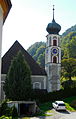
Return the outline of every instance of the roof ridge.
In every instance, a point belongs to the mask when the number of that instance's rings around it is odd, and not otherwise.
[[[40,65],[32,58],[32,56],[23,48],[22,45],[16,40],[12,46],[9,48],[9,50],[5,53],[5,55],[2,57],[2,71],[5,70],[4,68],[6,67],[6,71],[5,72],[7,72],[8,69],[9,69],[9,65],[10,65],[11,61],[13,59],[13,57],[15,57],[17,53],[19,52],[20,49],[25,58],[25,59],[30,67],[31,70],[32,72],[32,74],[35,74],[36,75],[37,74],[37,75],[46,75],[46,72],[45,69],[43,69],[42,67],[40,67]],[[5,63],[5,59],[7,63]],[[6,65],[7,64],[7,65]],[[5,65],[6,65],[6,66]]]

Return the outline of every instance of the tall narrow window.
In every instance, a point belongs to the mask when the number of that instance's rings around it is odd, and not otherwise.
[[[57,57],[55,55],[53,58],[53,63],[57,63]]]
[[[57,40],[53,40],[53,46],[57,46]]]

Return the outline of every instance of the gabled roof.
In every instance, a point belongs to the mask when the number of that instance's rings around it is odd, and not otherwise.
[[[2,74],[7,74],[11,61],[13,58],[14,57],[16,56],[19,51],[21,51],[23,54],[25,58],[25,59],[30,67],[32,74],[33,75],[46,75],[45,69],[41,68],[32,57],[21,45],[18,41],[15,41],[15,42],[11,47],[5,54],[2,58]]]

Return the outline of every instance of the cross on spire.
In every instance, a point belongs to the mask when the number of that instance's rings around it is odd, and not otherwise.
[[[54,18],[54,9],[55,11],[54,6],[56,5],[53,5],[53,21],[55,21]]]

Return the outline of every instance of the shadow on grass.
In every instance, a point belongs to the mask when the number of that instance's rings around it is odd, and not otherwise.
[[[45,118],[43,119],[45,119],[46,116],[52,116],[52,112],[51,111],[52,107],[52,103],[50,102],[46,102],[48,103],[44,103],[39,105],[40,111],[38,114],[37,112],[35,116],[39,116],[37,117],[42,116]]]
[[[42,104],[41,105],[40,103],[39,108],[45,112],[52,109],[52,102],[47,102]]]

